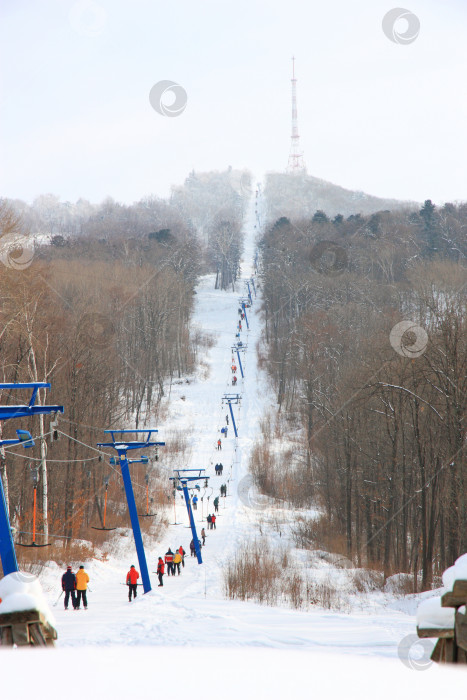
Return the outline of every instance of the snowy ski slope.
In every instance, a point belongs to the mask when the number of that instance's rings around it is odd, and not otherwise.
[[[85,563],[90,576],[89,611],[63,611],[62,600],[54,609],[59,637],[56,651],[3,651],[0,658],[2,687],[22,698],[124,698],[140,696],[174,698],[186,693],[192,698],[280,698],[294,695],[361,698],[417,697],[416,693],[435,698],[447,682],[452,693],[465,682],[460,672],[432,666],[423,672],[408,669],[397,656],[399,640],[415,631],[414,615],[380,597],[349,613],[335,613],[318,609],[305,612],[226,600],[223,594],[222,568],[249,534],[254,534],[259,511],[244,505],[237,492],[238,484],[247,473],[249,454],[259,428],[259,420],[272,401],[257,366],[255,348],[260,332],[257,304],[249,311],[250,332],[244,323],[241,339],[249,345],[244,357],[245,381],[240,379],[236,390],[231,386],[231,346],[235,339],[238,298],[244,291],[242,281],[235,292],[214,291],[214,278],[210,274],[199,281],[194,324],[213,335],[215,343],[204,359],[207,366],[188,382],[172,386],[169,416],[158,428],[162,441],[168,428],[183,430],[191,448],[188,462],[180,467],[205,467],[214,488],[209,507],[221,484],[229,480],[229,497],[221,500],[216,531],[208,531],[202,566],[189,556],[191,533],[182,500],[177,501],[177,525],[170,525],[161,543],[145,540],[150,572],[155,571],[158,556],[182,544],[188,553],[181,577],[164,577],[164,588],[158,588],[156,574],[151,574],[153,590],[130,604],[123,583],[130,564],[138,564],[132,540],[123,537],[108,560]],[[234,407],[240,437],[236,444],[231,423],[221,453],[215,447],[228,409],[220,403],[223,394],[238,390],[243,396],[241,408]],[[246,223],[246,240],[242,276],[251,277],[254,252],[254,204]],[[51,605],[60,593],[61,569],[51,564],[41,578]],[[207,513],[206,503],[194,513],[199,530]],[[214,464],[219,460],[225,465],[223,477],[215,477]],[[167,513],[173,523],[173,511]]]

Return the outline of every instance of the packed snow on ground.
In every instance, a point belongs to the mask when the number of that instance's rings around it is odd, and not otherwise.
[[[269,537],[273,543],[284,542],[298,562],[307,563],[310,553],[294,549],[286,528],[279,534],[270,524],[280,516],[286,522],[288,515],[247,496],[252,482],[247,478],[250,450],[259,433],[259,420],[274,403],[258,365],[255,346],[261,334],[257,302],[248,313],[250,331],[244,323],[240,339],[249,347],[243,357],[246,378],[234,389],[231,384],[231,350],[238,321],[238,298],[246,293],[243,280],[234,291],[216,291],[212,274],[201,278],[197,291],[194,324],[212,335],[215,343],[206,353],[200,371],[187,382],[172,385],[168,417],[158,427],[161,441],[173,429],[182,431],[189,443],[189,460],[180,467],[203,467],[211,478],[211,488],[203,490],[204,499],[195,513],[196,526],[201,529],[221,483],[228,483],[228,497],[221,500],[216,531],[208,531],[202,566],[189,556],[190,533],[186,511],[181,500],[166,513],[172,523],[159,543],[144,535],[150,572],[154,572],[158,556],[183,544],[188,554],[181,576],[164,578],[164,588],[158,588],[155,574],[151,573],[154,589],[129,604],[124,580],[131,564],[138,565],[133,543],[125,531],[116,531],[106,559],[84,562],[90,575],[89,610],[65,611],[60,596],[62,570],[52,561],[41,574],[43,588],[56,617],[58,640],[56,650],[17,650],[1,652],[2,690],[20,697],[124,698],[141,696],[175,698],[186,692],[190,698],[284,698],[297,693],[302,697],[318,696],[359,698],[438,697],[448,685],[450,693],[464,692],[465,678],[454,670],[441,669],[427,662],[426,648],[417,648],[415,612],[419,599],[413,596],[405,599],[383,592],[353,597],[347,610],[336,612],[316,608],[304,611],[225,600],[222,570],[248,536]],[[241,406],[233,406],[240,436],[235,440],[231,424],[221,452],[215,449],[228,408],[220,402],[223,394],[235,391],[242,394]],[[253,273],[255,219],[253,202],[246,224],[246,241],[242,276],[247,280]],[[309,575],[339,577],[345,588],[348,572],[316,553]],[[398,655],[399,643],[408,638],[415,660],[413,664],[406,650]],[[223,477],[215,477],[214,466],[220,460],[224,466]],[[260,518],[266,531],[257,532]]]

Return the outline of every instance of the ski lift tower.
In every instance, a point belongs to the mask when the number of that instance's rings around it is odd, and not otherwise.
[[[225,394],[222,399],[222,405],[226,401],[229,407],[230,412],[233,426],[234,428],[235,437],[238,437],[238,434],[232,408],[232,404],[240,404],[241,397],[240,394]]]
[[[0,383],[0,389],[16,390],[21,389],[32,389],[32,394],[28,404],[0,406],[0,422],[13,418],[27,417],[35,415],[57,413],[63,413],[65,407],[56,405],[48,406],[35,405],[38,389],[47,389],[51,387],[50,383],[32,382],[34,383]],[[18,571],[18,566],[7,506],[1,476],[0,478],[0,555],[4,576],[14,572]],[[26,448],[33,447],[35,443],[29,431],[16,429],[18,439],[0,440],[0,449],[6,446],[21,444]]]
[[[247,350],[248,346],[243,344],[241,345],[235,344],[237,345],[232,346],[231,351],[232,349],[232,353],[236,352],[239,365],[242,379],[244,378],[244,375],[242,363],[240,357],[240,352],[244,352]]]
[[[246,298],[242,298],[238,300],[240,304],[245,317],[245,319],[247,326],[248,331],[249,329],[249,325],[246,308],[246,304],[248,301],[248,299]]]
[[[194,520],[188,488],[188,483],[197,481],[204,480],[206,485],[209,477],[205,475],[205,469],[174,469],[175,477],[170,477],[170,480],[174,482],[174,489],[183,490],[191,528],[198,564],[202,564],[201,550],[199,545],[199,541]],[[199,484],[195,484],[195,488],[200,489]]]
[[[143,585],[144,593],[148,593],[151,589],[151,585],[149,575],[142,537],[136,506],[129,468],[129,463],[139,462],[146,463],[147,457],[141,457],[140,459],[130,460],[127,459],[127,451],[132,450],[141,450],[148,447],[155,446],[164,446],[165,442],[158,442],[151,440],[151,434],[159,432],[155,429],[141,429],[137,430],[105,430],[104,433],[111,435],[111,442],[105,443],[99,443],[97,447],[112,447],[118,452],[118,462],[120,465],[127,501],[131,521]],[[129,434],[138,435],[146,435],[145,439],[132,441],[128,441],[124,438]]]

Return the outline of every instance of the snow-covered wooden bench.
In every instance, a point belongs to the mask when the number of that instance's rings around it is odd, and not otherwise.
[[[58,634],[54,627],[55,621],[43,593],[39,580],[33,575],[26,572],[15,571],[0,579],[0,646],[53,646]]]
[[[54,646],[54,642],[57,638],[57,633],[55,629],[47,620],[44,614],[38,610],[32,609],[0,614],[0,646]]]
[[[466,613],[467,597],[467,579],[453,581],[452,590],[447,591],[444,595],[428,599],[421,603],[417,612],[417,633],[420,638],[438,638],[437,642],[431,656],[431,660],[442,663],[467,663],[467,617]]]

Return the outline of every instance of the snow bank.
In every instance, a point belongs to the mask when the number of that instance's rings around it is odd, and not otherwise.
[[[43,613],[47,620],[51,625],[55,626],[55,621],[43,593],[41,585],[38,579],[31,574],[23,572],[13,572],[0,580],[0,614],[36,609]]]
[[[444,572],[442,577],[444,585],[447,591],[452,591],[455,580],[467,580],[467,554],[462,554],[456,561],[454,565],[450,567]]]
[[[38,700],[65,697],[69,700],[81,700],[85,697],[118,700],[147,697],[179,700],[185,694],[192,700],[204,700],[210,696],[224,700],[257,700],[263,698],[274,700],[291,697],[360,700],[366,699],[391,700],[395,698],[444,698],[448,689],[451,697],[465,697],[465,672],[458,668],[442,668],[436,664],[427,665],[427,671],[419,672],[407,668],[399,659],[387,660],[361,658],[338,653],[328,654],[315,651],[283,651],[248,648],[235,649],[161,647],[157,649],[145,647],[136,648],[114,648],[107,649],[60,649],[39,651],[23,650],[2,652],[2,691],[6,697],[31,698]]]
[[[445,608],[441,607],[441,597],[437,596],[423,601],[418,607],[416,616],[417,626],[421,629],[452,629],[454,626],[454,620],[455,612],[454,608]]]

